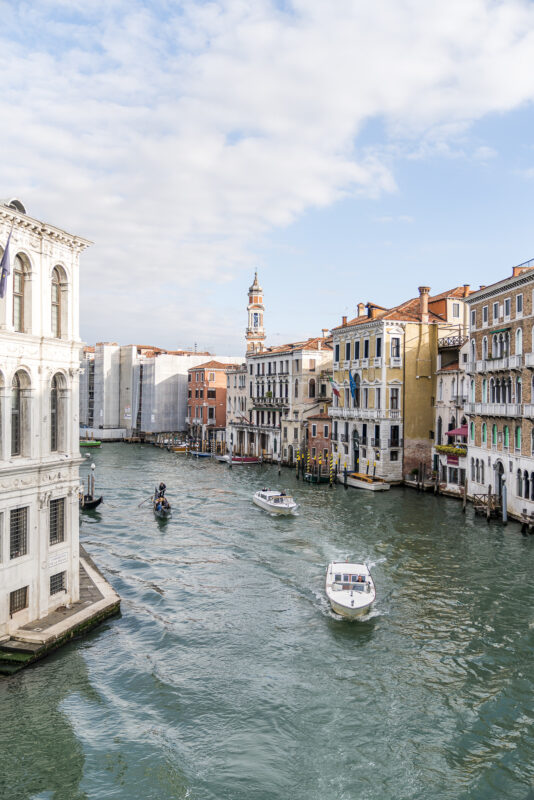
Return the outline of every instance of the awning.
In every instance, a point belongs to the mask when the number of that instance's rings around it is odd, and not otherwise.
[[[503,332],[507,332],[507,331],[511,330],[511,326],[507,326],[509,327],[504,327],[502,328],[489,331],[489,332],[491,335]]]
[[[468,425],[464,425],[458,428],[446,432],[447,437],[448,436],[460,436],[467,437],[468,433]]]

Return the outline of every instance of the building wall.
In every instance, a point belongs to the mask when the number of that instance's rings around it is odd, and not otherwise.
[[[0,206],[0,242],[5,243],[12,222],[14,223],[10,252],[12,269],[16,254],[22,254],[27,263],[28,279],[26,286],[25,332],[15,332],[13,322],[13,272],[8,279],[6,297],[0,300],[0,383],[1,387],[0,510],[0,635],[13,632],[17,627],[44,616],[58,606],[78,600],[79,594],[78,470],[80,462],[78,429],[79,421],[78,373],[81,349],[79,334],[79,282],[78,269],[79,255],[90,243],[24,215]],[[23,442],[21,455],[14,455],[12,449],[12,383],[15,372],[23,376],[28,388],[23,390],[21,427]],[[20,555],[12,553],[10,524],[11,512],[27,507],[27,553]],[[61,311],[62,325],[60,338],[52,336],[51,313],[51,274],[56,264],[62,269]],[[50,502],[57,499],[64,499],[64,541],[50,544]],[[58,442],[55,451],[51,445],[51,389],[54,376],[58,379]],[[28,586],[28,607],[10,616],[10,593]],[[50,595],[50,576],[65,572],[66,591]]]

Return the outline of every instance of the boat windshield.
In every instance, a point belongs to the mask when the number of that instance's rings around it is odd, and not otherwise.
[[[364,592],[369,585],[364,583],[345,583],[336,581],[332,585],[332,589],[335,591],[349,590],[352,591]]]

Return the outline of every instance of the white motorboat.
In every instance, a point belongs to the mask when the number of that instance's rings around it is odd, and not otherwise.
[[[299,506],[292,497],[284,492],[274,491],[267,489],[263,489],[253,494],[253,502],[264,510],[277,514],[293,514]]]
[[[350,473],[347,477],[347,485],[355,488],[359,488],[374,491],[385,491],[391,488],[390,484],[382,478],[361,473]],[[343,477],[342,475],[337,479],[343,481]]]
[[[362,616],[369,611],[376,597],[376,591],[374,583],[367,565],[359,563],[347,562],[331,562],[328,566],[326,574],[326,594],[333,610],[338,614],[347,618],[352,619]]]

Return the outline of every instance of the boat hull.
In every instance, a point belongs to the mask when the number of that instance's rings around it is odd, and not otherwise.
[[[80,499],[80,508],[83,510],[93,510],[99,506],[103,501],[103,496],[96,498],[92,498],[85,495],[83,499],[84,500]]]
[[[364,479],[357,478],[352,475],[347,475],[347,485],[352,487],[374,492],[379,491],[386,491],[390,489],[391,485],[384,481],[368,481]],[[341,478],[342,482],[343,478]]]
[[[374,597],[368,604],[357,607],[348,607],[335,601],[329,593],[328,598],[333,611],[339,615],[349,619],[354,619],[363,616],[369,612],[374,602]]]
[[[208,452],[204,452],[198,451],[189,450],[189,454],[197,458],[210,458],[212,457],[212,453]]]
[[[96,440],[80,440],[79,445],[81,447],[87,447],[100,448],[101,446],[101,442]]]
[[[275,504],[270,504],[264,501],[260,498],[254,496],[253,501],[257,506],[270,513],[281,515],[291,515],[295,512],[297,508],[297,503],[292,506],[286,506],[280,505],[276,508]]]

